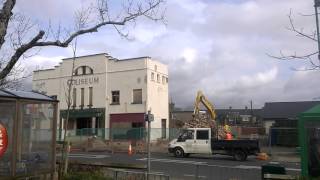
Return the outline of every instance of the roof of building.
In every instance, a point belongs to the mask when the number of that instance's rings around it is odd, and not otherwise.
[[[22,91],[12,90],[4,89],[0,89],[0,97],[10,98],[17,99],[26,99],[31,100],[48,101],[58,101],[48,96],[37,92],[29,91]]]
[[[239,115],[251,115],[251,110],[249,109],[216,109],[215,111],[218,116],[222,115],[235,114],[235,113]],[[178,114],[192,114],[193,112],[193,110],[185,110],[175,109],[173,112],[173,113]],[[252,112],[253,116],[261,116],[263,115],[262,110],[263,109],[252,109]],[[207,111],[204,109],[200,111]]]
[[[320,101],[302,101],[298,102],[269,102],[265,103],[265,105],[263,109],[263,117],[265,120],[270,119],[297,119],[298,115],[303,112],[315,106],[320,104]]]
[[[138,60],[148,58],[152,58],[148,56],[141,56],[143,57],[139,57],[129,58],[121,59],[118,61],[123,61],[134,60]]]
[[[108,53],[99,53],[95,54],[92,54],[80,56],[76,56],[75,58],[80,58],[93,56],[102,55],[108,56]],[[62,60],[74,59],[73,58],[75,57],[71,57],[67,58],[63,58]]]

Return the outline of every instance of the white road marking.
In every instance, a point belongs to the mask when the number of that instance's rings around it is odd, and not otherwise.
[[[242,169],[255,169],[260,170],[261,168],[261,166],[257,166],[241,165],[234,166],[220,165],[208,164],[208,162],[204,162],[190,161],[181,160],[167,159],[161,159],[151,158],[151,161],[154,162],[172,163],[188,164],[197,165],[201,165],[213,167],[227,168]],[[302,170],[298,168],[286,168],[287,171],[295,171],[299,172]],[[147,161],[148,158],[143,158],[139,159],[135,159],[138,160],[143,161]]]
[[[110,157],[109,155],[102,155],[86,154],[69,154],[69,157],[74,158],[81,158],[96,159],[100,159]],[[61,156],[61,154],[57,154],[57,156]]]
[[[258,166],[254,166],[242,165],[237,165],[239,166],[235,166],[235,168],[242,169],[260,169],[262,168]]]
[[[184,176],[189,177],[195,177],[195,175],[191,174],[184,174]],[[198,178],[208,178],[205,176],[198,176]]]
[[[157,162],[172,163],[188,164],[195,164],[193,165],[199,164],[199,165],[203,164],[207,164],[207,162],[203,162],[191,161],[178,160],[168,159],[161,159],[151,158],[150,160],[153,162]],[[148,158],[140,158],[142,159],[138,159],[136,160],[143,161],[147,161]]]

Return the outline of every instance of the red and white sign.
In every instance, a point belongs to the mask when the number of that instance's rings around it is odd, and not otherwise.
[[[0,156],[1,158],[7,149],[8,143],[8,136],[6,128],[0,123]]]

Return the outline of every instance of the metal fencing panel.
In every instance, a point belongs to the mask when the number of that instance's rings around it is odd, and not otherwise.
[[[118,170],[117,170],[112,170],[113,172],[113,179],[116,180],[168,180],[171,178],[167,175],[158,173],[149,173],[149,174],[145,172],[137,171]]]

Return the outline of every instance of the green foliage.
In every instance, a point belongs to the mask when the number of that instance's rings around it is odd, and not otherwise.
[[[102,174],[104,173],[98,172],[72,172],[68,173],[65,177],[64,175],[63,180],[112,180],[112,178],[110,177],[106,177]]]

